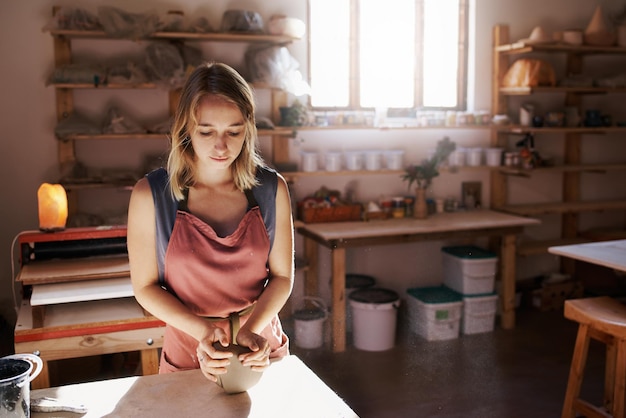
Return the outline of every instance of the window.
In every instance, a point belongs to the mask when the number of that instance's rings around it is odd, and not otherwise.
[[[309,0],[309,72],[312,91],[310,104],[315,108],[344,108],[348,109],[399,108],[464,109],[466,105],[466,69],[467,31],[466,18],[467,0]]]

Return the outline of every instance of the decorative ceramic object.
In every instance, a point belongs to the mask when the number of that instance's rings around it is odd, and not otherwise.
[[[586,29],[585,28],[584,38],[585,44],[597,46],[610,46],[615,44],[616,40],[615,34],[609,30],[601,6],[598,5]]]
[[[583,31],[578,29],[572,29],[563,31],[562,40],[565,43],[571,45],[582,45],[583,41]]]
[[[521,39],[519,42],[526,44],[541,44],[552,43],[554,40],[549,36],[547,34],[544,29],[540,26],[536,26],[532,31],[529,37]]]

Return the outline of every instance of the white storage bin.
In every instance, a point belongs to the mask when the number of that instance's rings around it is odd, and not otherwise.
[[[496,293],[485,295],[463,295],[463,312],[461,329],[463,334],[474,334],[494,331],[498,297]]]
[[[444,286],[438,286],[436,287],[416,288],[408,289],[407,305],[409,316],[409,326],[412,331],[429,341],[444,340],[448,340],[458,338],[459,334],[463,303],[461,295]]]
[[[494,292],[497,258],[495,254],[481,248],[473,246],[455,246],[442,248],[443,276],[443,281],[445,285],[458,292],[464,295],[473,294],[488,294]]]

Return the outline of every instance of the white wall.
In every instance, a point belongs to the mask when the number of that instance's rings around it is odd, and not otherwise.
[[[151,2],[150,9],[146,9],[146,3],[138,0],[112,0],[105,2],[90,0],[76,2],[61,0],[1,0],[0,5],[0,56],[4,57],[0,69],[0,118],[2,125],[0,176],[2,199],[0,210],[0,248],[6,254],[0,258],[0,313],[12,320],[14,316],[11,292],[12,275],[10,254],[12,240],[20,231],[38,229],[36,191],[40,183],[58,179],[56,139],[53,134],[56,119],[54,89],[45,85],[53,65],[53,48],[51,36],[42,30],[50,17],[53,5],[75,5],[92,10],[98,5],[104,3],[132,12],[182,10],[188,15],[201,12],[205,16],[212,12],[211,23],[218,28],[222,11],[228,8],[243,8],[258,11],[266,18],[275,13],[282,13],[306,20],[306,0],[241,1],[213,1],[191,0]],[[470,58],[470,108],[487,110],[490,106],[491,67],[491,32],[494,24],[510,24],[512,41],[527,36],[535,25],[541,24],[548,31],[585,26],[597,4],[602,4],[607,12],[621,10],[624,2],[616,0],[593,2],[586,0],[541,1],[537,0],[472,0],[471,27],[475,29],[471,39]],[[437,261],[441,242],[377,248],[366,248],[348,252],[348,272],[373,274],[384,285],[403,293],[407,287],[435,283],[440,272]],[[293,157],[297,160],[297,150],[311,147],[317,149],[332,148],[339,142],[346,147],[374,146],[384,142],[386,147],[403,147],[411,159],[421,157],[445,134],[461,144],[481,145],[488,143],[488,131],[466,131],[392,132],[362,131],[329,133],[303,132],[293,142]],[[375,199],[383,193],[404,194],[407,187],[397,178],[371,176],[363,179],[336,178],[332,177],[301,180],[296,189],[297,196],[301,197],[322,185],[343,190],[350,181],[355,181],[360,199]],[[137,157],[125,157],[137,151],[138,145],[130,143],[93,144],[78,151],[96,164],[119,166],[134,165]],[[478,171],[461,174],[444,174],[435,180],[433,195],[458,194],[460,181],[468,179],[483,181],[484,194],[488,191],[487,174]],[[123,202],[128,197],[118,192],[110,192],[103,198],[97,194],[87,194],[81,200],[111,211],[105,203],[118,198]],[[289,47],[306,71],[306,41],[299,41]],[[146,107],[161,100],[157,91],[143,96]],[[327,280],[328,260],[322,250],[322,285]],[[218,51],[219,58],[226,61],[238,59],[230,53],[236,49]],[[77,52],[84,48],[87,52],[93,45],[76,46]]]

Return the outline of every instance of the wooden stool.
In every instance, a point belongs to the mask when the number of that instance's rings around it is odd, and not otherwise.
[[[593,298],[574,299],[565,301],[564,316],[569,319],[579,323],[579,327],[574,350],[562,413],[562,418],[574,418],[576,411],[587,417],[606,417],[625,418],[626,368],[626,306],[609,297],[595,297]],[[604,408],[595,406],[579,397],[588,351],[589,343],[591,338],[598,340],[606,344],[606,355],[604,401]]]

